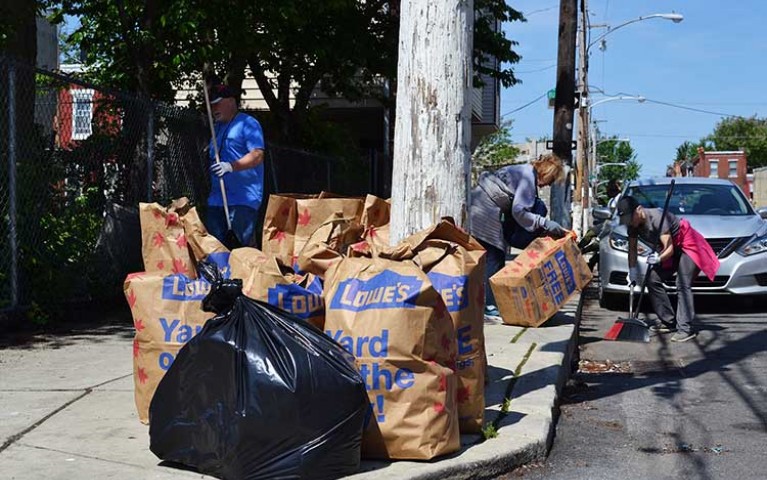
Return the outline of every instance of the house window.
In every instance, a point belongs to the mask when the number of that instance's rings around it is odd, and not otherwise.
[[[738,160],[736,159],[729,159],[728,164],[729,174],[727,175],[731,178],[737,177],[738,175]]]
[[[72,128],[72,140],[83,140],[88,138],[92,133],[93,105],[93,89],[77,89],[71,91],[73,100],[72,105],[72,117],[73,121]]]
[[[710,174],[709,176],[714,178],[718,178],[718,167],[719,161],[717,160],[711,160],[709,161],[710,169]]]

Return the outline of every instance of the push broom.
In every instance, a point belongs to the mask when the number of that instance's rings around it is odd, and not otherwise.
[[[632,313],[633,307],[633,296],[634,282],[629,286],[630,290],[629,301],[629,317],[619,317],[609,330],[605,336],[605,340],[618,341],[624,341],[646,343],[650,341],[649,325],[638,318],[642,300],[650,270],[653,266],[648,264],[641,283],[640,292],[635,313]],[[666,197],[659,226],[659,234],[654,246],[653,252],[657,252],[660,247],[660,239],[671,196],[675,185],[675,180],[672,179]]]

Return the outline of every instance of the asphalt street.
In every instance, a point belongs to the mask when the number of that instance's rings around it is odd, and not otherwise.
[[[617,316],[625,313],[599,309],[595,281],[585,293],[580,330],[580,364],[565,390],[553,445],[547,460],[517,469],[502,478],[549,479],[764,479],[767,475],[767,342],[767,300],[747,301],[733,296],[696,298],[699,335],[693,340],[680,344],[670,342],[671,334],[655,335],[648,344],[603,341],[604,335]]]

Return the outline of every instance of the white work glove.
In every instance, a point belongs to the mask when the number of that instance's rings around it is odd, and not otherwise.
[[[233,168],[230,162],[222,161],[223,162],[214,163],[210,168],[210,173],[219,177],[223,177],[224,175],[233,171]]]
[[[638,267],[634,266],[635,267],[629,267],[628,280],[630,285],[631,284],[637,284],[638,280]]]
[[[568,232],[558,223],[554,221],[546,219],[544,223],[543,227],[546,233],[553,238],[557,239],[566,236]]]
[[[661,262],[660,261],[660,256],[657,252],[652,252],[648,257],[646,261],[648,265],[656,265]]]

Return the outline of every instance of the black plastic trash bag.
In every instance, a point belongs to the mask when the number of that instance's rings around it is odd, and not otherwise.
[[[202,304],[220,314],[207,322],[203,329],[182,348],[158,387],[150,406],[150,449],[158,458],[196,468],[201,472],[227,479],[308,478],[335,478],[354,473],[359,469],[362,428],[370,407],[363,379],[354,366],[353,359],[344,349],[307,322],[269,305],[249,299],[241,294],[237,281],[221,279],[215,266],[201,263],[200,271],[213,285]]]

